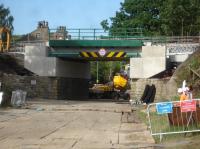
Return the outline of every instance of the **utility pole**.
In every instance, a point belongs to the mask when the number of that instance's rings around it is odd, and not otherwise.
[[[183,21],[184,21],[182,17],[182,38],[183,36]]]
[[[199,33],[199,45],[200,43],[200,31]]]
[[[110,62],[109,75],[109,82],[111,80],[112,72],[113,62]]]
[[[98,70],[98,61],[96,61],[96,65],[97,63],[96,68],[96,82],[98,85],[99,81]]]

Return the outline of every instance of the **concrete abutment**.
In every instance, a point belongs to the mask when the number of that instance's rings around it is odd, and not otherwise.
[[[54,97],[56,99],[84,99],[88,98],[90,73],[90,66],[89,62],[72,61],[64,59],[51,57],[48,57],[48,48],[50,47],[44,46],[26,46],[25,51],[25,68],[33,72],[37,75],[41,77],[50,78],[57,81],[56,86],[53,87],[47,83],[46,87],[50,89],[51,90],[56,90],[56,98]]]
[[[148,46],[143,46],[142,49],[141,57],[135,58],[131,58],[130,61],[130,78],[138,79],[139,78],[148,78],[153,76],[165,70],[166,68],[166,50],[165,46],[154,46],[150,45]]]

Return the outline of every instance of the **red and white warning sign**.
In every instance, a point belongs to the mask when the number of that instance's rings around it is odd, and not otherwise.
[[[105,56],[106,52],[107,51],[103,48],[101,48],[98,52],[100,56],[103,56],[101,57]]]
[[[180,105],[181,111],[181,112],[185,112],[196,111],[196,100],[184,100],[186,101],[181,101]]]

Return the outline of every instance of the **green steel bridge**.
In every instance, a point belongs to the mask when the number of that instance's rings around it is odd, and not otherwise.
[[[101,29],[69,29],[67,30],[64,28],[59,29],[55,29],[49,30],[49,46],[54,49],[49,51],[49,57],[61,57],[74,59],[93,60],[127,60],[132,57],[140,57],[141,47],[144,45],[142,40],[139,39],[143,37],[141,30],[137,28],[127,29],[126,30],[122,29],[118,29],[110,33]]]
[[[128,60],[133,57],[141,57],[141,50],[145,42],[150,42],[153,44],[158,44],[181,43],[186,43],[199,42],[200,40],[199,36],[197,37],[191,37],[187,36],[179,37],[174,36],[174,37],[159,36],[157,37],[145,37],[141,29],[137,28],[127,28],[129,29],[120,28],[113,30],[109,31],[109,32],[102,29],[72,29],[60,28],[56,29],[49,29],[49,46],[53,48],[49,52],[49,57],[59,57],[71,59],[92,60]]]

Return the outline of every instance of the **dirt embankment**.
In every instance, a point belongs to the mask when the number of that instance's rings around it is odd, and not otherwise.
[[[191,68],[200,75],[200,49],[199,49],[191,55],[187,60],[180,65],[179,66],[174,73],[172,77],[173,78],[176,80],[178,86],[181,87],[182,85],[183,80],[186,80],[187,84],[187,86],[192,85],[193,89],[193,96],[196,98],[200,97],[200,77],[197,77],[197,75],[193,75],[193,74],[189,68]]]
[[[21,64],[20,66],[20,62],[13,56],[9,54],[1,53],[0,56],[0,73],[10,74],[19,75],[25,76],[29,76],[33,75],[33,73],[24,68]]]

